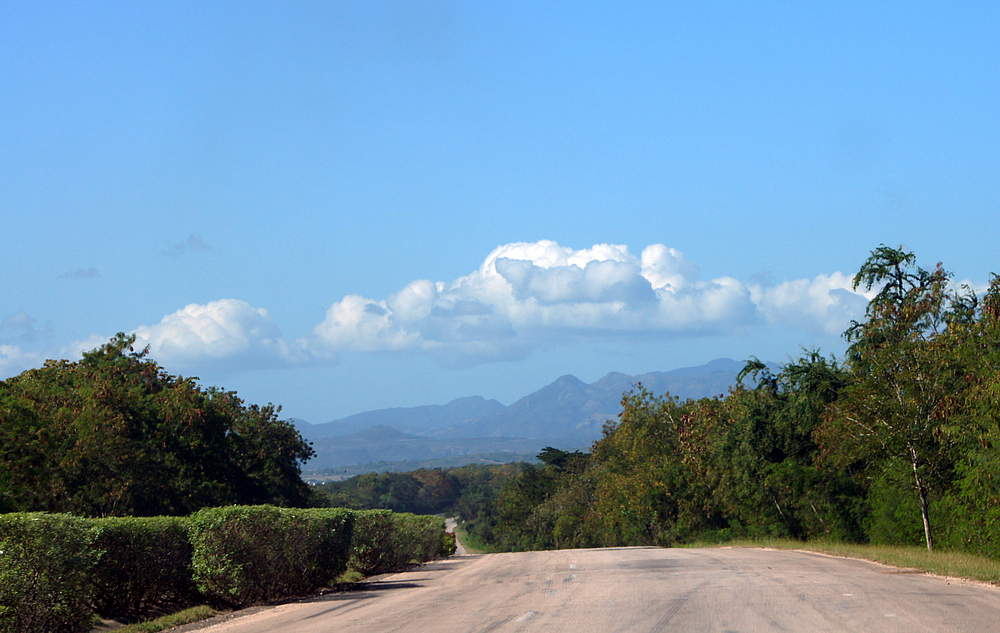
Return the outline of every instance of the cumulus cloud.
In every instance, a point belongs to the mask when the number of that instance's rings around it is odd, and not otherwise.
[[[600,244],[580,251],[548,241],[502,245],[489,254],[477,271],[450,282],[415,281],[395,295],[379,300],[351,295],[332,305],[321,323],[314,330],[311,345],[331,351],[431,352],[450,358],[468,357],[471,362],[520,357],[544,340],[564,337],[678,336],[733,332],[761,326],[783,324],[833,334],[844,331],[852,319],[862,315],[867,298],[850,290],[850,279],[840,273],[768,286],[761,284],[748,285],[730,276],[701,281],[698,267],[680,252],[659,243],[646,247],[637,258],[623,245]]]
[[[18,374],[28,369],[41,366],[44,362],[47,356],[41,353],[26,351],[19,346],[0,343],[0,379]]]
[[[298,347],[285,341],[266,309],[254,307],[244,301],[233,299],[223,299],[205,304],[191,304],[163,318],[160,323],[152,326],[141,326],[135,330],[137,346],[150,346],[151,356],[163,364],[177,364],[182,366],[195,362],[231,364],[235,361],[245,361],[252,364],[296,364],[307,360],[305,352]]]
[[[850,277],[838,272],[784,282],[756,280],[746,283],[728,275],[703,281],[698,266],[677,250],[661,244],[648,245],[636,256],[624,245],[600,244],[584,249],[569,248],[552,241],[499,245],[473,272],[450,281],[415,280],[387,298],[369,298],[353,293],[333,303],[307,336],[287,341],[267,310],[235,298],[189,305],[165,317],[157,324],[136,328],[137,345],[150,347],[152,358],[177,371],[208,367],[223,371],[337,362],[343,352],[428,353],[452,366],[523,358],[545,345],[611,340],[736,334],[759,328],[796,328],[824,335],[838,335],[863,314],[869,296],[852,291]],[[20,312],[0,322],[0,371],[7,373],[42,364],[42,356],[22,349],[42,332],[28,315]],[[62,349],[56,357],[73,358],[108,341],[107,337],[93,337]],[[202,243],[192,236],[183,248],[198,250]]]
[[[858,319],[863,315],[870,296],[852,291],[852,277],[837,272],[830,275],[819,275],[813,279],[800,279],[769,286],[755,285],[750,288],[752,299],[760,313],[771,323],[787,323],[806,329],[831,334],[843,333],[852,319]]]

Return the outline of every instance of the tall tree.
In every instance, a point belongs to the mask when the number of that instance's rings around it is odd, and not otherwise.
[[[193,379],[170,375],[147,356],[148,350],[134,351],[134,336],[118,335],[105,345],[84,354],[80,362],[48,361],[42,368],[30,370],[0,383],[0,510],[47,510],[99,516],[171,514],[186,514],[204,506],[237,503],[304,504],[310,490],[300,479],[300,464],[312,455],[312,449],[287,421],[278,420],[276,406],[245,406],[235,393],[200,388]]]
[[[837,404],[837,414],[832,420],[838,429],[827,429],[825,436],[843,456],[871,456],[878,463],[905,463],[912,472],[913,486],[918,497],[927,550],[933,550],[933,534],[928,498],[933,487],[947,477],[951,462],[949,443],[942,431],[949,414],[948,403],[960,387],[961,373],[953,344],[945,334],[949,318],[962,315],[970,300],[968,292],[949,294],[950,275],[939,265],[931,272],[918,267],[912,253],[882,245],[873,251],[853,280],[854,289],[879,290],[868,305],[864,322],[854,322],[844,335],[851,344],[848,351],[851,380]]]

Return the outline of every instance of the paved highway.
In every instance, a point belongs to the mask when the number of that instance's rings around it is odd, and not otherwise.
[[[733,548],[709,549],[620,548],[464,556],[428,564],[412,571],[383,577],[361,589],[274,607],[202,629],[199,633],[384,633],[388,632],[435,633],[541,631],[557,633],[687,631],[789,631],[946,632],[1000,630],[1000,590],[977,583],[941,578],[852,559],[836,558],[812,553]]]

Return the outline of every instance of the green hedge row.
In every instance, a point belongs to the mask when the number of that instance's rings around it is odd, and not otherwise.
[[[438,517],[403,513],[394,513],[389,510],[363,510],[355,512],[355,525],[349,567],[366,575],[371,575],[400,570],[410,564],[428,561],[443,556],[450,556],[455,552],[456,544],[453,536],[445,533],[442,520]]]
[[[136,618],[163,604],[183,605],[201,601],[224,607],[236,607],[308,593],[331,583],[349,566],[367,575],[401,569],[411,562],[422,562],[454,553],[454,541],[445,535],[441,518],[393,514],[387,511],[356,512],[344,509],[289,509],[270,506],[231,506],[202,510],[187,518],[172,517],[85,519],[62,514],[24,513],[0,515],[0,633],[22,633],[44,631],[75,633],[88,630],[96,616]]]
[[[191,540],[194,546],[192,565],[194,582],[203,595],[213,603],[234,607],[306,593],[332,581],[345,571],[350,548],[354,515],[350,510],[330,509],[287,510],[269,506],[232,506],[201,510],[190,518]]]

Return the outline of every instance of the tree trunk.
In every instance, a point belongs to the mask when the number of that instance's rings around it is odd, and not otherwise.
[[[924,529],[926,545],[929,552],[933,550],[933,542],[929,517],[926,487],[920,477],[918,469],[918,459],[914,446],[910,443],[909,448],[914,475],[916,488],[918,492]]]

